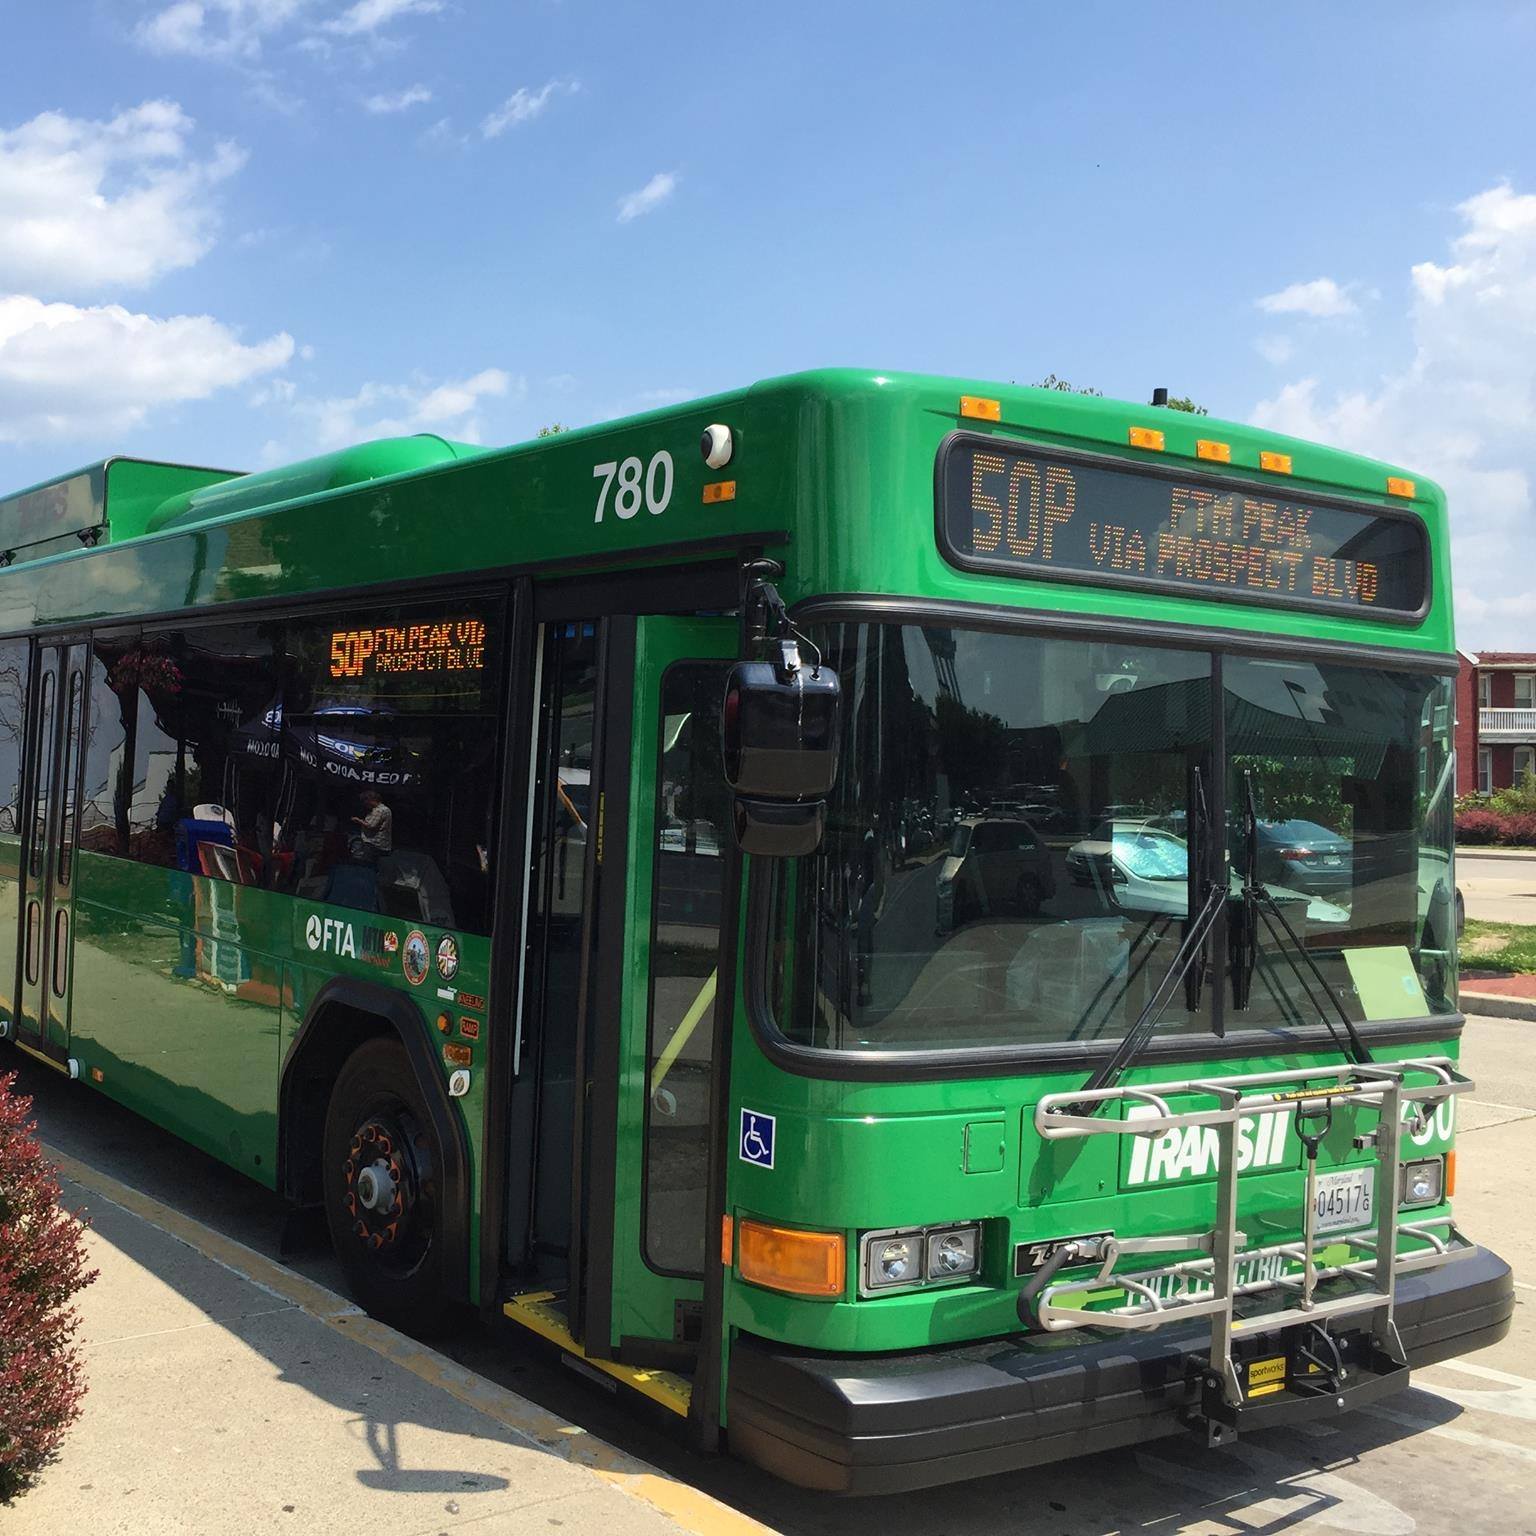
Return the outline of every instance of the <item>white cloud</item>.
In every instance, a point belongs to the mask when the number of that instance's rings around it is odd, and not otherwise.
[[[405,111],[416,105],[433,101],[433,92],[423,85],[415,84],[395,93],[376,94],[365,99],[363,104],[367,112],[377,115],[393,114]]]
[[[1290,360],[1294,354],[1295,347],[1291,338],[1281,335],[1266,335],[1256,339],[1255,348],[1265,360],[1276,366],[1281,366]]]
[[[0,296],[0,441],[31,442],[41,439],[117,435],[133,430],[156,409],[206,397],[285,367],[295,348],[285,332],[246,346],[231,329],[207,316],[154,317],[113,305],[84,308],[23,295]]]
[[[1460,642],[1471,647],[1531,646],[1536,619],[1536,439],[1530,426],[1536,415],[1536,197],[1500,184],[1459,205],[1461,228],[1445,262],[1423,261],[1411,267],[1412,298],[1406,318],[1412,361],[1368,390],[1331,390],[1317,377],[1294,380],[1255,409],[1255,423],[1372,454],[1440,480],[1449,495]]]
[[[332,448],[374,438],[432,432],[458,440],[479,442],[482,436],[484,403],[491,399],[521,399],[526,392],[525,380],[491,367],[462,380],[433,384],[422,382],[400,385],[368,382],[351,396],[282,398],[274,391],[273,400],[286,406],[320,448]]]
[[[1315,318],[1332,318],[1356,313],[1358,306],[1347,289],[1327,276],[1310,281],[1294,283],[1283,289],[1257,299],[1257,306],[1267,314],[1297,314]]]
[[[243,166],[243,151],[223,142],[199,158],[189,148],[194,123],[175,102],[153,99],[103,122],[45,112],[0,137],[0,288],[74,294],[147,284],[166,272],[194,264],[210,247],[216,223],[211,189]]]
[[[673,194],[680,178],[677,172],[662,172],[656,174],[641,188],[625,195],[618,200],[617,222],[626,223],[651,212],[669,200]]]
[[[553,96],[557,94],[576,94],[580,89],[580,82],[551,79],[536,91],[521,86],[496,109],[486,115],[481,124],[482,135],[487,139],[498,137],[509,128],[531,121],[543,113]]]
[[[339,15],[323,24],[325,31],[344,36],[371,35],[397,18],[411,14],[430,14],[438,12],[443,8],[443,0],[358,0]]]
[[[310,0],[175,0],[169,5],[142,20],[134,32],[139,42],[153,52],[217,59],[250,59],[260,54],[263,39],[298,17]]]

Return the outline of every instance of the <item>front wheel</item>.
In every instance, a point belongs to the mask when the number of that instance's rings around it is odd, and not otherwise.
[[[454,1315],[441,1296],[444,1264],[442,1152],[404,1047],[395,1039],[380,1038],[363,1043],[344,1063],[329,1100],[323,1138],[324,1203],[332,1244],[354,1298],[373,1316],[417,1334],[440,1331]]]

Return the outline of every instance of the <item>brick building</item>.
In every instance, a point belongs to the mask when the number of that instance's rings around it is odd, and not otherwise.
[[[1475,654],[1462,651],[1456,689],[1457,792],[1489,791],[1512,786],[1525,771],[1536,773],[1536,653],[1486,652]]]

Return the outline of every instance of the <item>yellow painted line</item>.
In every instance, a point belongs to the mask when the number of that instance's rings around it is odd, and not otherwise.
[[[508,1318],[538,1334],[571,1355],[674,1412],[686,1417],[689,1411],[692,1387],[688,1379],[664,1370],[633,1367],[619,1362],[591,1357],[572,1337],[564,1311],[551,1304],[556,1293],[540,1292],[521,1295],[506,1303],[502,1309]]]
[[[247,1280],[497,1422],[541,1450],[587,1470],[601,1480],[645,1502],[696,1536],[773,1536],[770,1528],[691,1486],[370,1317],[348,1299],[80,1161],[46,1145],[44,1151],[61,1176],[134,1215]]]

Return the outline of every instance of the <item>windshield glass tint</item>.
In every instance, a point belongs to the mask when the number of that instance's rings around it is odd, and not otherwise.
[[[929,627],[847,625],[816,635],[843,683],[845,740],[824,843],[815,855],[775,866],[775,942],[768,968],[778,1024],[795,1042],[839,1050],[935,1050],[1119,1037],[1136,1018],[1164,975],[1181,938],[1187,903],[1185,825],[1193,770],[1207,765],[1211,734],[1209,658],[1201,653]],[[1198,1017],[1188,1015],[1180,988],[1160,1020],[1159,1034],[1210,1029],[1209,992]]]
[[[1280,912],[1261,910],[1250,1007],[1233,1018],[1234,1028],[1315,1023],[1319,1009],[1307,999],[1320,990],[1285,927],[1287,923],[1356,1021],[1421,1017],[1454,1009],[1454,880],[1451,862],[1454,787],[1451,754],[1451,683],[1445,678],[1345,666],[1230,658],[1224,662],[1229,844],[1236,881],[1251,868],[1257,885]],[[1250,789],[1255,823],[1248,826]]]

